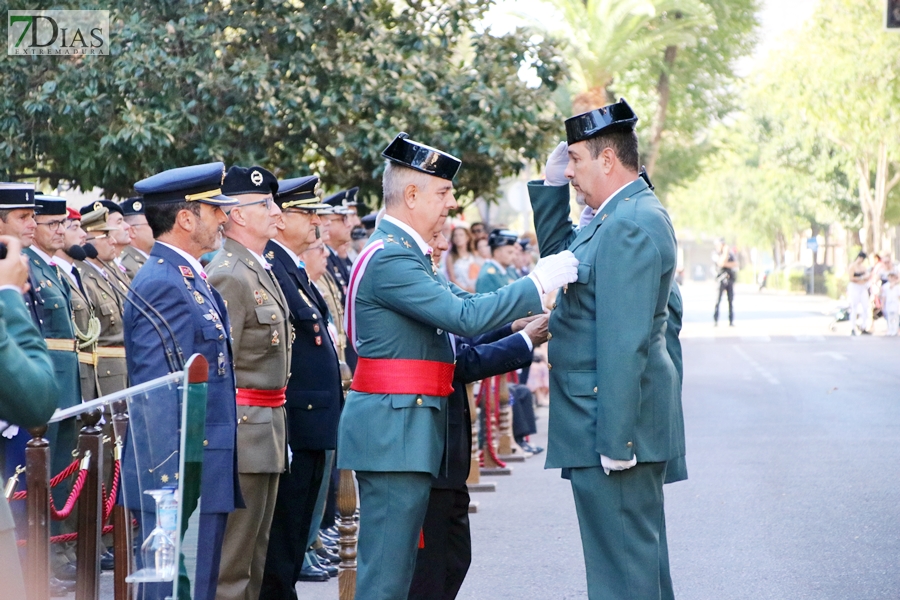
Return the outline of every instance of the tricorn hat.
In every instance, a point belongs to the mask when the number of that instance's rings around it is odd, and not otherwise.
[[[515,245],[518,241],[518,235],[513,231],[505,229],[493,229],[488,237],[488,243],[490,248],[493,249],[504,246],[511,245]]]
[[[622,97],[619,102],[574,116],[565,121],[567,143],[571,145],[597,136],[603,133],[623,131],[633,131],[638,120],[637,116]]]
[[[454,156],[421,143],[410,140],[408,134],[400,132],[382,153],[383,157],[392,162],[433,176],[452,181],[461,166],[461,161]]]

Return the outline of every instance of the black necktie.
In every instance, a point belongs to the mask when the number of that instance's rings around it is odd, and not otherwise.
[[[82,295],[87,296],[83,287],[82,278],[81,280],[80,274],[77,267],[73,266],[71,272],[74,279]]]

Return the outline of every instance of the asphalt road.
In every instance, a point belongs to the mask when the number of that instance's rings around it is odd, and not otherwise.
[[[714,291],[708,284],[685,285],[685,326],[682,334],[685,372],[684,393],[689,480],[665,487],[671,566],[677,598],[685,600],[854,600],[900,597],[900,379],[897,367],[900,339],[883,337],[884,320],[876,324],[876,335],[851,338],[846,322],[829,329],[835,303],[823,298],[737,290],[736,327],[711,326]],[[467,600],[587,598],[581,546],[570,488],[557,471],[543,470],[543,454],[514,465],[512,476],[489,478],[497,483],[497,492],[472,494],[480,510],[471,516],[474,560],[459,598]],[[299,600],[337,598],[337,582],[298,584]],[[536,443],[546,446],[546,410],[540,413]]]

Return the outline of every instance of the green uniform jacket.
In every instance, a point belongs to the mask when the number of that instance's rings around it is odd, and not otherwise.
[[[43,301],[43,310],[44,316],[42,326],[43,334],[46,339],[75,339],[71,302],[68,283],[63,281],[56,267],[48,264],[28,247],[22,251],[28,258],[33,280],[39,288],[38,292]],[[66,408],[81,403],[80,376],[77,355],[74,351],[54,351],[49,351],[59,385],[58,408]]]
[[[683,367],[682,349],[679,336],[682,327],[683,303],[681,294],[678,284],[673,281],[668,303],[669,314],[666,332],[666,348],[678,375],[677,396],[677,416],[675,420],[675,426],[681,428],[681,432],[675,434],[684,437],[682,401]],[[671,483],[688,479],[685,456],[683,455],[668,461],[665,483]]]
[[[127,289],[110,269],[117,269],[115,265],[101,267],[106,270],[109,279],[104,278],[92,264],[76,261],[76,266],[79,270],[85,290],[95,311],[95,316],[100,320],[100,335],[97,343],[97,347],[118,348],[124,350],[124,300],[111,288],[115,284],[123,294],[127,294]],[[98,397],[120,391],[128,387],[127,360],[123,357],[98,357],[96,361],[96,378],[99,388],[97,392]]]
[[[520,280],[495,293],[460,298],[442,284],[432,267],[430,257],[424,255],[404,230],[387,221],[382,221],[368,243],[383,242],[384,248],[374,253],[358,286],[355,304],[357,350],[360,357],[427,360],[453,363],[455,359],[447,332],[471,337],[519,318],[542,311],[541,297],[531,279]],[[438,473],[445,442],[447,397],[416,394],[374,394],[351,391],[347,396],[339,427],[338,442],[338,468],[368,471],[427,472],[434,476]]]
[[[493,261],[486,261],[479,273],[476,283],[476,293],[487,293],[495,291],[519,279],[512,266],[505,270]]]
[[[230,238],[226,238],[223,246],[206,268],[209,282],[222,296],[226,304],[231,327],[234,367],[237,388],[264,390],[276,390],[286,387],[290,368],[292,335],[287,304],[280,287],[248,249]],[[286,419],[284,407],[245,406],[240,404],[237,408],[237,438],[238,472],[243,473],[282,473],[286,465]]]
[[[676,242],[669,216],[642,179],[637,179],[618,192],[589,224],[577,232],[569,219],[569,186],[544,186],[542,182],[530,182],[528,187],[535,216],[536,230],[542,255],[554,254],[568,248],[579,259],[578,280],[558,294],[558,308],[551,314],[548,361],[551,366],[550,389],[551,398],[547,468],[600,466],[600,454],[616,460],[630,460],[635,454],[639,462],[662,462],[684,454],[683,425],[677,403],[678,376],[666,348],[667,305],[676,263]]]
[[[133,281],[134,278],[139,269],[146,263],[147,258],[137,249],[132,246],[126,246],[120,254],[120,261],[129,279]]]
[[[45,424],[54,412],[59,391],[56,381],[53,364],[41,335],[32,320],[20,294],[12,289],[0,290],[0,380],[3,384],[0,388],[0,419],[25,427],[33,427]],[[14,524],[5,496],[0,495],[0,531],[12,529]]]

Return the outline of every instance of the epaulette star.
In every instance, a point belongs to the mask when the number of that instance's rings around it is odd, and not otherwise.
[[[403,239],[403,244],[407,249],[411,248],[411,245],[407,240]]]

